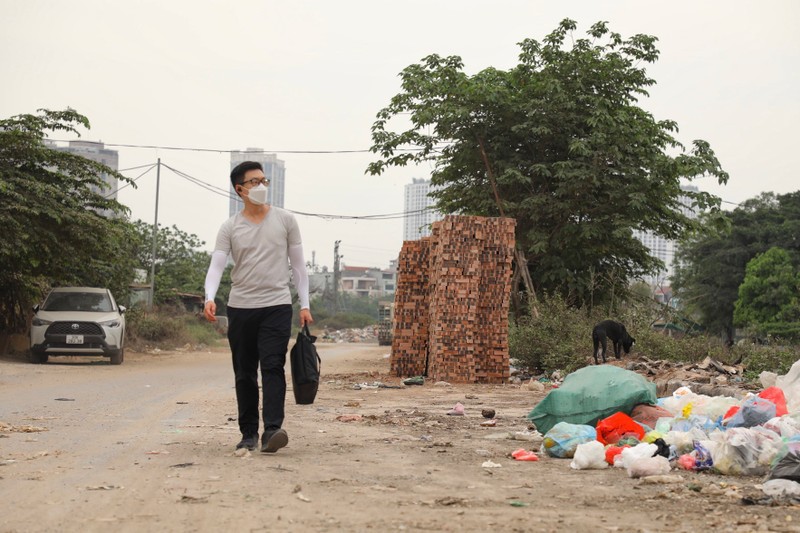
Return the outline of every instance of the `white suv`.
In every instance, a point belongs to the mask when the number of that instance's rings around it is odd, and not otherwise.
[[[109,357],[111,364],[121,364],[124,356],[125,308],[117,305],[110,291],[104,288],[76,287],[60,287],[52,290],[42,304],[35,306],[30,335],[31,362],[36,363],[46,363],[49,356],[84,355]]]

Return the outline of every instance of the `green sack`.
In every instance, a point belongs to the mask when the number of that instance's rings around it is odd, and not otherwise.
[[[636,404],[656,404],[656,386],[637,373],[611,365],[593,365],[585,367],[566,376],[561,386],[551,391],[528,415],[528,419],[532,421],[540,433],[545,434],[558,422],[565,422],[595,426],[598,421],[620,411],[629,415]]]

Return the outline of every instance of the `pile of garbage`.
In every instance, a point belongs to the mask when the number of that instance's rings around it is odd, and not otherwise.
[[[578,470],[616,467],[625,469],[630,477],[664,476],[674,469],[709,471],[725,475],[769,476],[763,490],[800,498],[800,360],[783,376],[765,372],[759,377],[764,388],[757,393],[749,392],[741,397],[700,395],[687,386],[680,387],[667,396],[656,397],[656,385],[636,372],[609,365],[586,367],[566,376],[561,386],[551,391],[527,416],[543,436],[541,452],[553,457],[572,458],[571,467]]]
[[[363,328],[351,328],[339,330],[324,330],[321,335],[318,335],[318,341],[334,343],[368,343],[377,342],[378,332],[378,326],[374,325]]]

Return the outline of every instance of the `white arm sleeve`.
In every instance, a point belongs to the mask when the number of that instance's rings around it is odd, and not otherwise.
[[[288,250],[293,276],[293,283],[297,291],[300,302],[300,309],[309,309],[309,280],[304,259],[303,249],[302,244],[293,244],[289,246]]]
[[[205,301],[214,300],[217,291],[226,265],[228,254],[219,250],[215,250],[212,254],[210,263],[205,282]]]

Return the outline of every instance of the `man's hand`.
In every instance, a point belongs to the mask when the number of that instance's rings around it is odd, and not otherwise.
[[[300,326],[302,327],[309,324],[313,323],[314,321],[309,309],[300,309],[300,315],[299,313],[300,321]]]
[[[216,315],[216,305],[213,300],[209,300],[205,303],[204,310],[204,315],[207,320],[211,322],[217,322]]]

